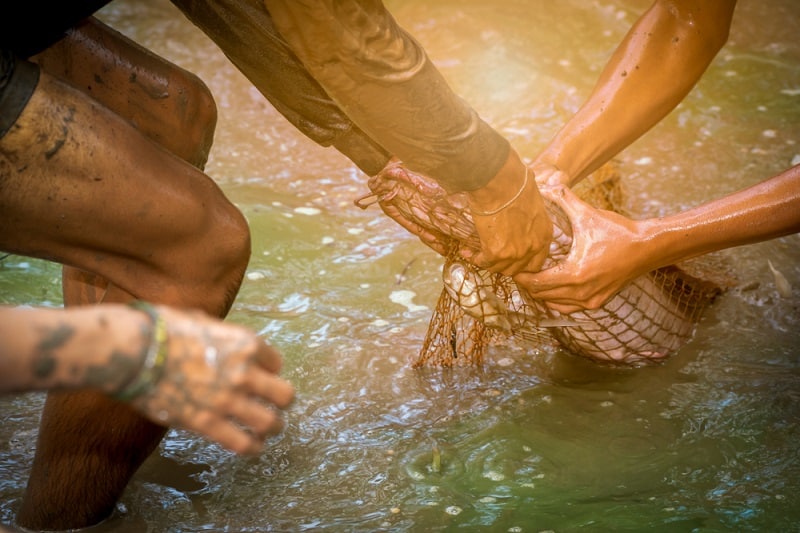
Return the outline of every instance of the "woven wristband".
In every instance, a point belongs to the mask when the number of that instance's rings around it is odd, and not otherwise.
[[[520,188],[511,199],[510,199],[498,208],[488,211],[479,211],[471,208],[472,215],[485,216],[492,216],[497,214],[507,208],[517,200],[520,196],[526,187],[528,183],[528,168],[526,164],[525,169],[524,180]]]
[[[127,305],[132,308],[146,313],[152,322],[152,337],[151,342],[139,373],[124,388],[113,395],[116,400],[127,402],[148,392],[157,384],[163,374],[167,356],[167,329],[165,321],[157,312],[152,304],[142,301],[134,301]]]

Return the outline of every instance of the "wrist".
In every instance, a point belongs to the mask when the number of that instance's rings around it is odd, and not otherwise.
[[[520,197],[529,183],[535,181],[535,176],[519,158],[517,154],[512,150],[507,160],[498,172],[485,186],[467,193],[472,214],[487,216],[496,214],[512,204]]]
[[[159,382],[163,374],[166,363],[168,346],[167,326],[161,314],[150,303],[139,301],[130,302],[129,307],[138,311],[147,317],[147,325],[142,328],[142,336],[145,340],[144,347],[140,352],[138,369],[131,378],[113,393],[114,398],[120,401],[128,402],[150,392]]]
[[[522,184],[519,187],[515,194],[503,203],[496,207],[494,207],[488,210],[484,210],[478,209],[475,205],[471,205],[471,211],[474,216],[482,216],[487,217],[496,215],[510,206],[517,201],[524,191],[528,184],[528,168],[526,167]]]
[[[643,265],[640,269],[642,273],[675,263],[673,251],[676,245],[675,234],[665,227],[664,219],[656,218],[633,221],[633,234]]]

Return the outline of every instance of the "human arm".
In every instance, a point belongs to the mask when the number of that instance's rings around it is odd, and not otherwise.
[[[280,431],[283,422],[273,407],[286,408],[293,398],[293,386],[277,376],[281,361],[278,353],[245,328],[219,321],[197,311],[183,311],[159,305],[155,309],[166,327],[164,345],[166,356],[161,377],[152,388],[129,400],[131,406],[155,422],[196,431],[239,453],[255,453],[260,449],[266,436]],[[0,346],[0,392],[37,390],[92,388],[113,395],[119,394],[142,372],[143,363],[152,345],[157,326],[147,314],[123,305],[106,304],[67,309],[25,308],[0,307],[0,338],[5,339]]]
[[[194,0],[170,0],[196,26],[207,35],[236,67],[271,104],[282,115],[301,132],[320,146],[333,146],[370,176],[378,173],[388,162],[390,155],[356,126],[311,75],[276,29],[271,16],[263,2],[198,2]]]
[[[363,0],[329,1],[264,0],[278,30],[312,75],[361,130],[414,171],[430,176],[451,192],[464,191],[468,193],[473,213],[492,212],[512,200],[511,205],[493,215],[475,217],[482,245],[481,254],[472,260],[492,270],[513,273],[523,268],[538,269],[545,258],[553,229],[532,175],[525,181],[527,169],[506,140],[481,119],[462,99],[455,95],[420,45],[398,25],[380,2]]]
[[[632,27],[610,58],[588,99],[555,136],[536,159],[535,163],[555,166],[564,173],[553,176],[571,185],[580,181],[650,129],[678,105],[694,86],[727,40],[736,0],[656,0]],[[542,172],[540,182],[546,179]]]
[[[800,231],[800,164],[763,182],[680,213],[656,219],[632,220],[615,213],[595,209],[582,202],[566,187],[554,189],[553,199],[565,210],[573,227],[574,237],[572,249],[567,259],[553,268],[533,274],[521,273],[514,279],[535,298],[546,300],[552,308],[566,313],[585,308],[596,308],[613,296],[627,282],[651,270],[722,249],[768,240]]]

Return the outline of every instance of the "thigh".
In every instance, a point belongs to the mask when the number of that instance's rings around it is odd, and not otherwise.
[[[226,248],[226,239],[238,238],[242,227],[239,213],[210,178],[189,164],[147,139],[129,123],[78,91],[42,72],[37,87],[15,125],[0,141],[0,210],[5,214],[0,220],[0,248],[16,253],[49,259],[103,275],[127,291],[140,295],[144,287],[157,291],[153,285],[174,281],[180,276],[180,283],[191,283],[198,270],[207,266],[201,259]]]
[[[129,121],[144,134],[180,157],[201,168],[205,165],[212,143],[216,120],[216,107],[212,96],[206,85],[196,76],[146,49],[95,18],[89,18],[68,31],[66,37],[31,59],[46,72],[70,84]]]
[[[211,147],[216,121],[216,108],[210,91],[198,77],[156,55],[94,18],[89,18],[70,29],[65,37],[33,58],[48,73],[87,93],[94,99],[130,122],[142,133],[179,157],[200,168],[205,164]],[[100,302],[108,287],[108,280],[100,276],[65,265],[62,276],[65,305]]]

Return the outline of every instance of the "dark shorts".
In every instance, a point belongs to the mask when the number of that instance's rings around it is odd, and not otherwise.
[[[39,76],[39,70],[38,66],[26,60],[21,59],[8,50],[0,50],[0,140],[16,121],[28,102],[38,82]]]
[[[3,2],[0,8],[0,49],[9,49],[20,57],[27,58],[43,50],[62,38],[67,30],[111,1],[109,0],[8,0]]]
[[[15,0],[4,2],[0,8],[0,139],[4,136],[17,119],[27,103],[38,82],[39,76],[38,66],[24,59],[45,49],[64,37],[66,31],[111,1],[109,0]]]

